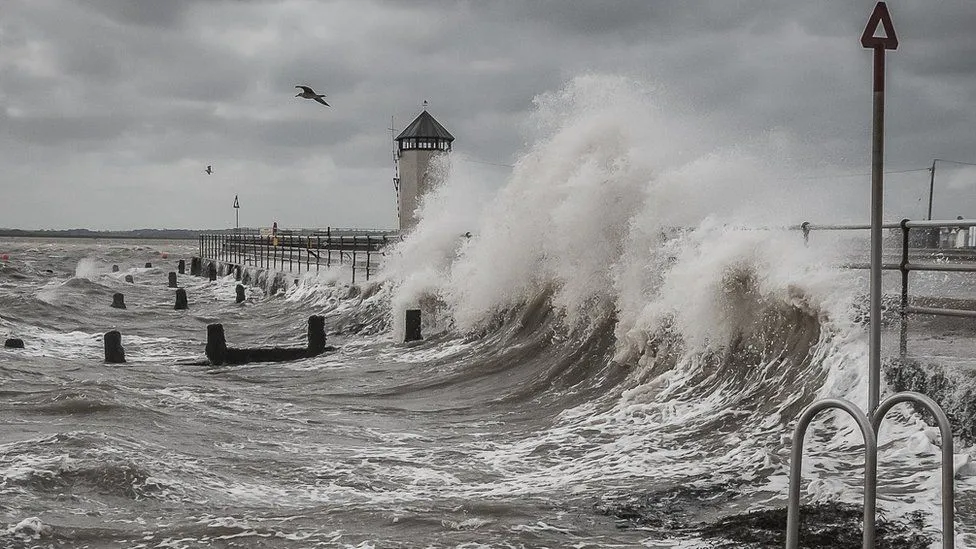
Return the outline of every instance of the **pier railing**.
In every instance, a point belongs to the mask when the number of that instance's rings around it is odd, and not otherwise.
[[[864,479],[862,548],[875,548],[875,517],[877,498],[878,433],[887,413],[898,403],[910,403],[928,410],[938,425],[941,437],[941,462],[942,548],[954,549],[954,495],[953,438],[950,424],[945,413],[937,403],[926,395],[914,392],[901,392],[890,396],[866,412],[845,399],[826,399],[815,402],[805,409],[795,426],[791,452],[786,547],[792,549],[799,547],[800,495],[803,447],[806,430],[811,422],[822,410],[835,409],[847,412],[857,423],[864,440],[865,475]],[[884,270],[899,270],[901,274],[900,331],[900,354],[903,362],[907,353],[908,315],[919,314],[964,317],[976,317],[976,311],[933,307],[913,307],[909,305],[909,274],[914,271],[957,272],[976,272],[976,261],[950,263],[924,260],[942,251],[940,234],[946,229],[958,232],[976,227],[976,220],[959,219],[948,221],[913,221],[905,219],[896,224],[881,223],[882,229],[901,230],[901,261],[897,264],[884,263],[878,254],[875,265]],[[808,243],[811,230],[871,230],[871,225],[816,225],[804,223],[792,228],[803,230],[804,242]],[[924,236],[916,240],[923,252],[910,257],[913,228]],[[969,253],[956,259],[976,259],[976,254]],[[849,264],[850,268],[870,268],[870,265]],[[880,318],[874,318],[872,313],[871,322],[880,322]],[[960,252],[966,248],[950,248]]]
[[[938,248],[941,241],[940,232],[946,229],[950,231],[972,230],[976,225],[976,219],[937,220],[915,221],[904,219],[897,223],[883,223],[882,228],[888,230],[898,230],[901,234],[901,253],[899,263],[881,263],[882,270],[896,270],[901,273],[900,316],[900,355],[903,360],[907,354],[907,336],[910,315],[932,315],[976,318],[976,310],[969,310],[940,307],[919,307],[910,305],[910,273],[915,271],[976,273],[976,248]],[[810,231],[870,230],[870,225],[849,224],[845,225],[820,225],[805,223],[791,228],[802,230],[805,243],[809,243]],[[845,268],[867,269],[871,266],[866,263],[848,263]],[[909,254],[913,250],[917,251],[915,255]]]
[[[199,238],[199,254],[201,258],[240,265],[291,273],[314,272],[339,266],[348,267],[351,271],[351,282],[355,283],[358,275],[368,280],[376,272],[385,246],[400,239],[394,232],[374,231],[364,231],[357,233],[347,231],[303,232],[286,230],[272,236],[244,230],[240,232],[214,232],[201,234]]]

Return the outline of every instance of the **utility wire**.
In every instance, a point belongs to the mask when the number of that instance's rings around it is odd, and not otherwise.
[[[872,176],[872,172],[864,172],[862,173],[842,174],[822,176],[808,176],[798,177],[795,179],[835,179]],[[509,168],[514,168],[514,165],[501,163],[491,162],[469,158],[465,158],[461,161],[494,166]],[[883,174],[900,174],[931,171],[931,167],[924,168],[884,171]],[[942,159],[934,159],[936,161],[968,166],[976,166],[976,163],[965,162]]]
[[[478,160],[473,159],[469,158],[462,158],[462,161],[467,162],[503,167],[510,168],[514,168],[514,165],[505,164]]]
[[[872,172],[868,172],[864,173],[846,174],[841,174],[826,176],[811,176],[799,177],[795,179],[834,179],[871,176]],[[884,171],[883,174],[898,174],[918,172],[926,171],[930,171],[931,168],[920,168],[914,169],[888,171]]]
[[[933,163],[934,162],[943,162],[961,165],[970,166],[976,166],[976,163],[963,162],[951,160],[941,159],[934,159]],[[931,170],[931,167],[926,169]]]

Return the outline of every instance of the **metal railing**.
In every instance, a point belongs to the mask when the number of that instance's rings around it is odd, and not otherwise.
[[[941,459],[941,486],[943,549],[954,549],[954,494],[953,441],[951,429],[947,416],[937,403],[928,396],[915,392],[901,392],[890,396],[867,414],[849,401],[842,399],[827,399],[815,402],[804,410],[795,427],[792,445],[786,540],[786,549],[795,549],[799,546],[800,494],[801,473],[804,438],[808,426],[819,413],[827,409],[840,409],[852,416],[857,423],[864,439],[865,474],[864,483],[862,548],[875,547],[875,528],[878,448],[877,438],[881,424],[889,411],[898,403],[913,403],[926,409],[936,419],[942,440]],[[898,223],[884,223],[881,228],[901,230],[901,261],[897,264],[881,264],[882,269],[899,270],[901,274],[900,331],[900,354],[903,361],[906,357],[908,318],[911,314],[976,317],[976,311],[931,307],[914,307],[909,305],[909,274],[913,271],[960,272],[976,272],[976,264],[954,264],[918,261],[910,261],[910,230],[915,229],[958,229],[976,227],[976,220],[928,221],[912,221],[905,219]],[[809,235],[812,230],[857,230],[870,229],[871,225],[818,225],[805,223],[793,228],[802,229],[805,243],[809,243]],[[880,322],[880,318],[872,318],[870,322]],[[864,268],[861,264],[847,267]]]
[[[934,229],[969,229],[976,226],[976,219],[911,221],[907,218],[897,223],[883,223],[882,228],[890,230],[899,230],[901,234],[901,251],[899,263],[883,263],[880,267],[884,270],[896,270],[901,272],[900,312],[900,357],[905,360],[907,353],[907,338],[910,315],[916,314],[976,318],[976,310],[913,306],[909,304],[910,284],[909,274],[916,271],[968,273],[976,273],[976,248],[971,256],[974,262],[962,262],[925,261],[911,255],[911,229],[930,231]],[[809,243],[810,231],[841,231],[870,229],[869,225],[858,224],[816,225],[807,222],[790,228],[802,230],[805,243]],[[858,263],[847,263],[845,267],[859,269],[867,269],[870,265]],[[937,250],[940,254],[958,248],[947,249],[926,247],[925,250]],[[951,259],[945,255],[943,259]]]
[[[249,266],[290,273],[315,272],[335,266],[349,267],[351,271],[351,282],[356,283],[357,272],[364,274],[367,281],[376,272],[385,246],[399,239],[379,231],[362,234],[333,234],[328,230],[324,234],[297,234],[291,233],[264,235],[251,232],[224,232],[204,233],[199,236],[199,254],[201,258],[225,262],[244,267]]]
[[[856,421],[864,439],[865,474],[864,480],[862,548],[875,548],[875,525],[877,494],[878,436],[880,426],[888,412],[896,404],[908,402],[923,406],[934,416],[939,426],[942,442],[941,469],[943,548],[954,549],[954,493],[953,442],[951,430],[947,417],[938,404],[923,394],[912,392],[902,392],[892,395],[883,401],[869,416],[853,403],[844,399],[826,399],[815,402],[804,410],[795,428],[792,441],[787,520],[786,549],[795,549],[799,547],[800,504],[799,500],[804,439],[808,426],[817,415],[824,410],[832,408],[845,411]]]

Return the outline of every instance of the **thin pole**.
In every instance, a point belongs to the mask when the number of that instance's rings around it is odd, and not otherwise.
[[[885,55],[884,46],[874,47],[873,118],[871,228],[870,314],[870,340],[868,409],[871,414],[877,409],[880,398],[880,380],[881,362],[880,358],[881,334],[882,231],[883,205],[883,169],[884,123]]]
[[[930,171],[931,172],[930,179],[930,185],[928,202],[927,219],[931,220],[932,218],[933,196],[934,192],[934,184],[936,168],[936,163],[937,159],[934,159],[931,166]]]
[[[907,311],[909,300],[908,296],[909,282],[909,271],[908,267],[909,259],[909,246],[910,240],[909,236],[908,219],[901,220],[902,234],[902,257],[900,266],[902,286],[901,291],[900,324],[900,339],[899,350],[901,363],[904,365],[907,355],[907,340],[908,320]]]

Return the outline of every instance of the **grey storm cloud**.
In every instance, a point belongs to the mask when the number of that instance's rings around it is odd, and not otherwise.
[[[811,3],[711,0],[656,2],[513,1],[121,0],[5,0],[0,25],[0,188],[7,199],[0,212],[0,226],[34,228],[214,227],[227,225],[226,198],[241,195],[241,223],[266,226],[272,218],[292,226],[393,226],[391,125],[402,130],[428,100],[432,114],[454,133],[459,158],[482,165],[492,186],[503,186],[510,165],[531,145],[533,98],[559,89],[576,76],[589,73],[618,74],[643,82],[650,93],[661,94],[662,108],[678,110],[722,131],[708,137],[720,148],[772,132],[792,134],[804,172],[862,172],[870,162],[870,55],[857,42],[873,1]],[[976,11],[967,3],[937,3],[907,0],[888,3],[902,46],[889,57],[887,162],[894,170],[926,167],[934,157],[975,161]],[[327,93],[332,109],[294,97],[297,83]],[[213,177],[200,175],[208,163],[216,168]],[[947,193],[944,204],[962,201]]]

